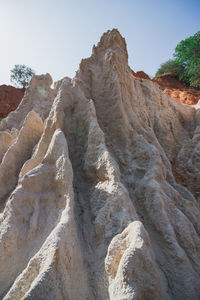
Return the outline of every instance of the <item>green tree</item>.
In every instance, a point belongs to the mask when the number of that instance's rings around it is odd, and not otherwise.
[[[188,85],[196,87],[200,87],[200,31],[197,32],[197,33],[190,37],[183,40],[176,46],[174,54],[175,59],[176,63],[182,66],[183,68],[183,73],[182,71],[178,78]]]
[[[11,75],[10,79],[13,84],[17,87],[26,88],[28,85],[33,75],[35,75],[35,73],[31,68],[24,65],[22,65],[18,64],[14,66],[14,67],[11,71]]]
[[[156,73],[156,77],[161,75],[164,74],[168,74],[177,76],[183,71],[183,67],[180,65],[174,60],[171,59],[162,64],[161,65],[157,72]]]
[[[181,41],[176,47],[173,55],[175,59],[169,60],[162,64],[156,73],[156,77],[157,76],[168,73],[173,75],[177,75],[181,81],[187,85],[195,87],[200,87],[200,30],[197,33]]]

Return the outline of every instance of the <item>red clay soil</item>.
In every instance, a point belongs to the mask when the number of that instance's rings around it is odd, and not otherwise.
[[[149,79],[150,81],[150,77],[143,71],[139,71],[135,73],[133,72],[136,77],[136,78],[145,79]]]
[[[168,95],[175,100],[188,105],[196,105],[200,99],[200,88],[193,88],[185,86],[184,84],[180,82],[176,76],[166,74],[154,78],[151,80],[155,83],[162,89],[164,93]]]
[[[20,103],[24,95],[25,89],[21,89],[13,87],[14,86],[1,85],[0,88],[0,117],[3,118],[7,117],[8,114],[16,109]]]
[[[191,105],[196,105],[200,99],[200,88],[193,88],[185,86],[184,84],[180,82],[178,78],[169,74],[165,74],[154,78],[151,80],[147,74],[145,72],[141,71],[135,73],[135,72],[131,70],[132,72],[131,74],[134,79],[137,79],[141,80],[146,79],[150,80],[156,84],[164,93],[168,95],[175,100],[184,104]]]

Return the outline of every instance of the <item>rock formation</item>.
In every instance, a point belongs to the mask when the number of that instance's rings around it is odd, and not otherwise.
[[[0,123],[0,179],[0,199],[1,203],[0,226],[0,297],[5,300],[34,299],[126,299],[143,300],[200,299],[200,213],[199,172],[200,168],[199,147],[200,118],[199,111],[192,107],[176,102],[166,95],[150,80],[135,80],[131,75],[125,41],[116,29],[104,33],[98,45],[93,47],[91,58],[82,60],[76,76],[72,79],[66,77],[59,81],[52,90],[50,74],[33,77],[22,101],[16,111],[11,113]]]
[[[2,85],[0,87],[0,117],[3,118],[7,117],[10,112],[15,110],[18,106],[22,99],[24,95],[25,89],[16,88],[12,86]]]

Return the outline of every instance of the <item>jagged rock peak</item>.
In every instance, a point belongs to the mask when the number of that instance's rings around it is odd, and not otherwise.
[[[126,52],[127,53],[126,41],[125,40],[117,29],[111,29],[113,30],[109,30],[102,35],[100,40],[96,47],[98,47],[106,49],[113,48],[113,49],[118,48],[119,48]]]
[[[128,56],[125,39],[121,35],[117,29],[112,29],[114,30],[109,30],[102,35],[100,41],[97,45],[93,47],[92,54],[89,58],[83,59],[82,60],[79,66],[79,70],[73,80],[73,82],[80,86],[84,92],[87,98],[96,98],[95,93],[91,90],[96,86],[99,90],[105,87],[98,86],[98,81],[100,85],[103,84],[104,86],[108,84],[109,86],[109,82],[103,82],[102,80],[98,80],[98,76],[103,76],[107,73],[109,73],[105,76],[112,77],[117,77],[122,78],[124,73],[130,72],[128,65]],[[90,83],[92,79],[93,84]]]
[[[51,84],[52,86],[53,81],[51,75],[48,73],[44,75],[34,75],[31,80],[30,84],[31,88],[39,87],[50,88]]]

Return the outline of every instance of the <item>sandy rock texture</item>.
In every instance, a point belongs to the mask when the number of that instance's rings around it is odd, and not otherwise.
[[[198,110],[174,101],[149,80],[136,80],[131,75],[125,41],[117,30],[114,29],[103,34],[98,45],[93,47],[91,57],[81,61],[79,69],[75,77],[71,79],[66,77],[51,88],[52,81],[50,75],[34,76],[18,109],[0,123],[0,275],[0,298],[5,300],[36,299],[59,299],[80,300],[84,299],[143,300],[200,299],[200,223],[199,190],[199,136],[200,116]]]

